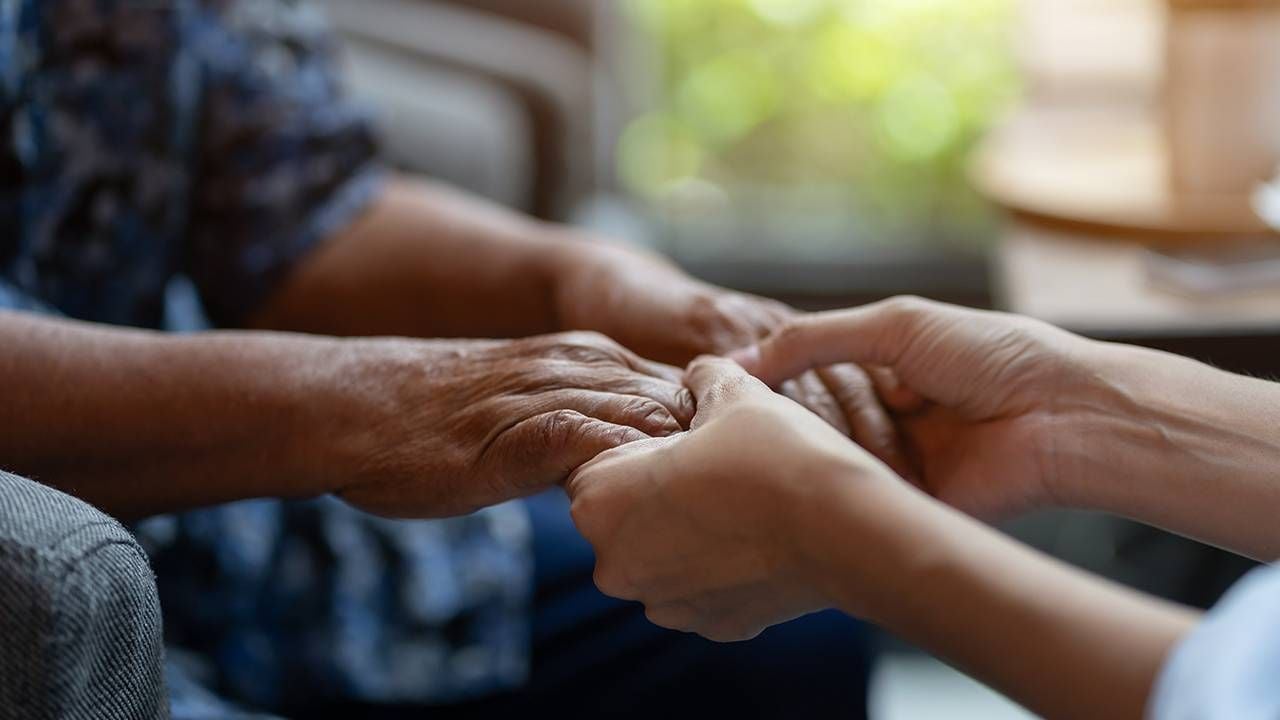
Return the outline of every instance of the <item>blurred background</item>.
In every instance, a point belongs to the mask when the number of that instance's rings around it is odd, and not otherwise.
[[[1280,376],[1280,251],[1275,240],[1280,194],[1269,182],[1280,164],[1280,4],[1271,0],[407,0],[326,0],[331,17],[346,36],[352,89],[378,111],[390,162],[455,184],[545,218],[569,221],[663,251],[703,278],[813,309],[844,306],[904,293],[1027,313],[1095,337],[1149,345],[1193,356],[1235,371]],[[1204,607],[1249,566],[1238,558],[1111,517],[1050,512],[1012,525],[1009,531],[1066,560],[1152,592]],[[1021,711],[908,648],[899,647],[879,677],[876,706],[879,717],[1022,717]]]

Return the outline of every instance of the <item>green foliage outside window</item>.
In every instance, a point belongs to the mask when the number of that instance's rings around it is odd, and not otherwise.
[[[639,195],[672,207],[689,194],[712,194],[737,207],[758,208],[760,196],[771,209],[828,205],[875,221],[889,232],[928,225],[981,223],[983,208],[965,182],[966,153],[1017,93],[1018,81],[1008,42],[1016,0],[625,0],[628,18],[658,52],[659,96],[625,129],[618,152],[622,182]]]

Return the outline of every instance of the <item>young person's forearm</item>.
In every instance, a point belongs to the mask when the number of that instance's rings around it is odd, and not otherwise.
[[[1280,537],[1274,531],[1280,512],[1280,385],[1224,372],[1181,357],[1130,347],[1099,346],[1097,358],[1098,390],[1090,404],[1094,409],[1070,424],[1056,445],[1063,486],[1058,488],[1062,504],[1116,513],[1264,560],[1280,560]]]
[[[332,391],[341,342],[257,333],[171,336],[0,312],[0,428],[0,466],[70,492],[125,518],[246,498],[265,497],[307,497],[324,493],[322,472],[311,432],[329,421],[318,414]]]
[[[828,512],[837,519],[822,526],[819,542],[832,557],[825,569],[834,597],[868,597],[866,588],[840,590],[840,577],[868,577],[865,568],[855,573],[849,563],[866,563],[867,550],[849,550],[838,538],[851,536],[846,523],[884,522],[896,526],[882,535],[896,539],[873,554],[883,566],[873,571],[885,581],[874,607],[846,607],[850,612],[863,613],[895,633],[937,654],[1044,716],[1059,718],[1140,718],[1168,653],[1196,622],[1194,614],[1095,579],[1022,546],[967,517],[924,498],[893,493],[870,513],[867,507],[878,499],[859,491],[829,506]]]
[[[404,176],[391,180],[363,218],[313,252],[295,271],[278,294],[250,321],[253,327],[351,336],[392,335],[419,337],[520,337],[559,331],[553,290],[565,262],[571,261],[577,244],[567,233],[451,189]]]

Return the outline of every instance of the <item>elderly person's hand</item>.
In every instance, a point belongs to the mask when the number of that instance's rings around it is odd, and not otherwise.
[[[506,500],[533,494],[562,482],[577,467],[604,451],[635,441],[679,432],[690,423],[694,405],[677,369],[644,360],[610,340],[594,333],[579,332],[514,341],[437,341],[379,340],[355,341],[331,371],[338,374],[333,385],[345,389],[324,438],[342,439],[315,455],[319,459],[340,458],[317,471],[339,471],[337,495],[360,508],[387,517],[434,517],[463,514]]]
[[[841,495],[843,485],[865,485],[864,507],[874,516],[877,485],[889,494],[918,493],[901,481],[890,469],[796,403],[773,392],[731,361],[706,357],[693,363],[685,379],[697,399],[698,409],[692,432],[641,442],[603,454],[574,473],[566,485],[576,525],[597,552],[596,582],[605,594],[645,602],[649,619],[660,626],[696,632],[717,641],[747,640],[769,626],[833,605],[836,599],[825,592],[818,572],[825,548],[808,547],[809,525],[822,522],[822,507]]]
[[[555,293],[559,317],[563,327],[603,332],[643,356],[682,365],[701,354],[724,354],[761,340],[800,314],[780,302],[725,290],[693,279],[662,257],[614,244],[587,241],[575,245],[562,262],[563,272]],[[892,423],[878,399],[868,373],[855,364],[835,363],[787,378],[777,389],[807,407],[901,472],[910,473]]]

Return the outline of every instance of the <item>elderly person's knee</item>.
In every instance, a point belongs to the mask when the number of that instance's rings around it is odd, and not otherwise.
[[[0,638],[0,718],[79,717],[111,718],[156,717],[167,715],[163,676],[163,649],[160,610],[153,577],[145,554],[121,524],[79,500],[26,479],[0,472]]]

